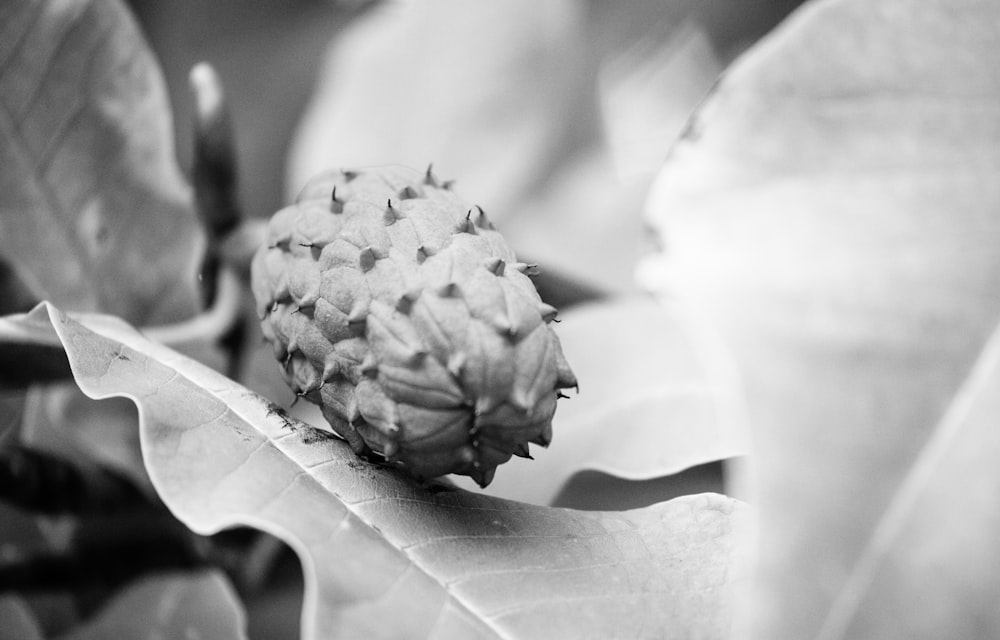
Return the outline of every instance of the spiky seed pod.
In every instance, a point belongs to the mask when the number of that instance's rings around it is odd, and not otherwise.
[[[400,464],[416,477],[427,478],[450,473],[469,475],[484,487],[492,480],[496,467],[516,455],[529,458],[528,442],[547,446],[552,437],[551,422],[561,390],[578,384],[549,325],[556,311],[541,301],[525,270],[481,208],[468,206],[432,174],[394,167],[324,173],[310,182],[293,205],[275,213],[269,224],[266,242],[252,261],[252,282],[264,335],[270,342],[293,391],[320,405],[327,422],[361,455],[376,452]]]

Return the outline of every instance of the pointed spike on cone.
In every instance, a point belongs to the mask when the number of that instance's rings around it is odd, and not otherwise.
[[[411,185],[407,185],[401,189],[399,193],[399,197],[404,200],[411,199],[415,199],[421,197],[418,191]]]
[[[374,266],[376,259],[373,249],[369,246],[367,246],[360,251],[359,256],[359,265],[362,271],[365,272],[370,271]]]
[[[467,213],[466,217],[459,222],[456,226],[455,231],[456,234],[467,233],[475,235],[476,231],[475,224],[472,222],[471,217],[472,210],[470,209]]]
[[[395,309],[401,313],[405,314],[409,314],[419,296],[419,290],[415,290],[403,294],[398,300]]]
[[[339,374],[341,370],[339,361],[332,351],[325,359],[324,366],[321,378],[325,382],[330,380],[334,377]]]
[[[417,263],[422,264],[430,254],[425,246],[423,244],[417,248],[416,255]]]
[[[491,483],[494,478],[496,470],[496,467],[492,467],[487,469],[478,468],[473,471],[473,475],[471,476],[481,488],[485,488]]]
[[[359,366],[359,370],[365,377],[372,378],[376,377],[378,373],[378,364],[374,355],[369,353]]]
[[[539,305],[538,310],[544,322],[549,323],[556,319],[558,312],[556,308],[547,304],[543,303]]]
[[[523,443],[517,445],[512,452],[515,456],[528,459],[534,459],[530,452],[528,443]]]
[[[530,442],[546,448],[551,444],[552,436],[552,426],[550,421],[544,425],[541,432],[534,438],[530,440]]]
[[[475,222],[476,226],[482,229],[495,230],[495,227],[490,220],[485,212],[480,205],[473,205],[479,211]]]
[[[390,226],[399,220],[403,218],[402,213],[399,209],[393,207],[391,199],[388,199],[386,209],[383,215],[383,221],[386,226]]]
[[[466,357],[464,353],[460,352],[455,352],[450,355],[446,366],[447,370],[456,378],[460,378],[466,362]]]
[[[491,324],[499,334],[509,339],[515,339],[517,334],[516,328],[512,324],[509,318],[505,313],[499,312],[491,319]]]
[[[441,297],[452,298],[461,296],[461,292],[456,282],[450,282],[438,288],[438,295]]]
[[[475,404],[475,415],[479,416],[489,413],[498,407],[504,399],[491,394],[489,395],[483,395],[478,397]]]
[[[349,326],[358,327],[362,328],[366,325],[368,312],[367,306],[360,300],[355,302],[347,318]]]
[[[504,275],[505,263],[500,257],[491,257],[485,261],[484,265],[486,269],[498,277]]]
[[[519,263],[519,267],[518,270],[528,277],[533,277],[539,275],[540,272],[537,264]]]
[[[344,203],[337,198],[337,185],[334,185],[332,189],[330,205],[330,211],[333,213],[338,214],[343,212],[343,207]]]
[[[556,389],[574,387],[579,394],[579,385],[576,377],[570,367],[568,362],[563,354],[559,351],[556,362],[557,374]]]
[[[433,174],[433,163],[429,163],[426,170],[424,178],[424,184],[434,187],[438,187],[439,185],[436,178]]]
[[[300,391],[300,395],[309,399],[308,396],[319,390],[323,384],[322,379],[314,380],[314,383],[307,387],[303,387]]]
[[[275,289],[274,291],[274,295],[277,302],[285,302],[291,300],[291,295],[288,283],[287,278],[283,278]]]
[[[298,302],[298,307],[300,311],[310,312],[317,302],[319,298],[318,286],[316,290],[305,293]]]

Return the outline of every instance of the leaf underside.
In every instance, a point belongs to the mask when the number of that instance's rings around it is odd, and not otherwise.
[[[0,171],[0,252],[30,276],[36,293],[69,309],[113,313],[136,323],[166,322],[185,317],[196,309],[193,266],[199,242],[188,189],[174,160],[169,107],[160,71],[126,7],[121,2],[85,0],[10,0],[0,8]]]

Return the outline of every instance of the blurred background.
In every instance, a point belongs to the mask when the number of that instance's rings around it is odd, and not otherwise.
[[[257,2],[222,0],[215,2],[134,0],[130,2],[163,66],[175,117],[178,156],[183,167],[190,166],[192,104],[186,78],[192,64],[205,59],[217,67],[229,94],[237,135],[244,206],[249,215],[266,217],[290,201],[306,178],[329,167],[399,163],[423,167],[432,162],[439,176],[457,181],[456,190],[486,208],[521,255],[614,292],[633,289],[632,272],[643,243],[640,209],[650,180],[689,115],[731,61],[802,2],[795,0],[601,0],[409,1],[266,0]]]

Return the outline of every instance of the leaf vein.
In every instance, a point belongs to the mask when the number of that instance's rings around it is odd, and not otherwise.
[[[623,562],[617,561],[616,562],[596,563],[585,565],[579,565],[571,567],[521,567],[510,569],[500,569],[484,571],[479,571],[473,574],[452,579],[447,582],[448,586],[451,587],[484,576],[492,576],[510,574],[524,574],[528,573],[537,574],[546,574],[565,573],[622,566]]]
[[[88,14],[93,8],[94,4],[87,4],[81,13],[65,23],[63,31],[58,35],[55,46],[46,51],[46,58],[42,61],[39,69],[32,75],[39,79],[24,96],[24,100],[17,117],[18,119],[30,115],[47,82],[48,77],[58,62],[62,57],[64,49],[68,44],[77,30],[83,28],[88,21]],[[102,36],[106,38],[110,29],[106,28]],[[81,74],[83,79],[89,79],[88,74]],[[74,94],[79,94],[78,90]],[[19,127],[22,122],[18,122]]]
[[[37,3],[38,9],[31,18],[28,27],[21,32],[4,60],[0,61],[0,81],[2,81],[11,63],[20,56],[21,51],[25,45],[45,11],[45,3]]]

